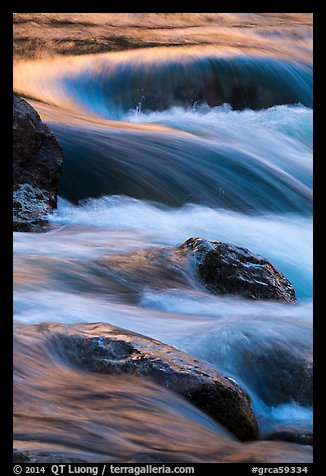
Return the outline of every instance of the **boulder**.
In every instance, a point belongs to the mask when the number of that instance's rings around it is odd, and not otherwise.
[[[282,301],[290,303],[297,302],[296,296],[293,286],[283,274],[279,271],[266,259],[249,251],[248,249],[231,244],[217,241],[213,242],[199,238],[190,238],[178,248],[177,252],[185,258],[190,258],[197,278],[208,290],[216,294],[233,294],[242,296],[251,299],[274,300]]]
[[[14,230],[19,231],[35,230],[46,221],[47,214],[57,205],[57,189],[63,163],[63,154],[60,146],[46,124],[43,123],[34,108],[23,99],[14,94],[13,99],[13,214]]]
[[[154,382],[164,386],[189,400],[193,404],[225,427],[242,441],[254,440],[258,438],[258,426],[247,394],[232,380],[218,373],[212,366],[162,342],[116,327],[104,324],[63,325],[57,324],[42,324],[42,331],[51,336],[55,349],[61,348],[63,357],[77,365],[92,371],[114,375],[129,374],[149,379]]]
[[[206,455],[198,460],[194,459],[190,460],[189,458],[181,460],[184,463],[191,463],[195,462],[204,463],[254,463],[263,464],[272,463],[277,464],[284,463],[296,465],[296,464],[309,463],[313,463],[313,454],[311,446],[306,445],[304,446],[298,444],[275,441],[256,441],[251,443],[227,442],[222,442],[216,445],[216,450],[209,455]],[[173,454],[166,453],[157,455],[153,454],[140,453],[125,457],[123,463],[180,463],[180,457]]]
[[[199,238],[191,238],[178,247],[155,247],[127,254],[102,256],[96,263],[104,276],[116,290],[122,292],[125,298],[129,297],[134,300],[134,294],[141,293],[145,287],[161,290],[172,288],[198,288],[198,283],[214,294],[224,294],[235,295],[250,299],[276,300],[288,303],[296,303],[297,301],[294,289],[290,281],[266,259],[253,253],[247,249],[232,244],[220,242],[212,242]]]

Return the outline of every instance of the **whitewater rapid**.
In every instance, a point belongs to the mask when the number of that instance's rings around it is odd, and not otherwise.
[[[59,192],[58,208],[49,218],[50,230],[45,233],[14,233],[14,325],[32,325],[44,322],[76,323],[87,322],[106,322],[158,339],[211,363],[221,372],[236,380],[250,395],[263,440],[275,431],[294,430],[303,433],[312,433],[312,409],[285,397],[282,402],[272,400],[279,378],[280,364],[275,355],[312,359],[312,253],[313,155],[312,66],[304,62],[260,53],[231,51],[220,55],[210,49],[157,49],[153,51],[136,51],[54,59],[45,71],[46,60],[17,63],[14,88],[29,98],[56,136],[63,149],[65,159]],[[228,296],[213,296],[193,281],[186,287],[145,285],[140,272],[128,285],[99,266],[106,256],[117,256],[154,247],[177,246],[192,236],[235,243],[269,259],[293,283],[299,302],[298,306],[269,302],[256,302]],[[135,450],[132,437],[141,417],[135,417],[134,426],[127,435],[124,418],[128,415],[128,390],[135,402],[146,396],[151,407],[147,412],[140,403],[142,419],[161,427],[157,445],[165,445],[169,431],[164,421],[167,414],[177,438],[186,427],[189,442],[203,438],[207,449],[209,439],[232,438],[207,417],[170,394],[160,397],[156,387],[148,384],[144,390],[135,380],[127,390],[124,379],[114,382],[124,399],[121,411],[123,422],[114,416],[115,406],[110,410],[115,433],[112,458],[134,451],[148,450],[146,430],[140,437]],[[88,454],[85,444],[94,413],[90,412],[71,446],[61,429],[54,439],[59,449],[71,453],[94,455],[103,446],[94,443]],[[17,435],[18,447],[34,447],[37,437],[27,429]],[[198,444],[194,452],[200,461],[212,457]],[[43,394],[39,396],[42,412],[53,406]],[[256,368],[251,362],[263,354],[271,357]],[[98,432],[103,441],[109,438],[105,424]],[[58,364],[54,362],[57,386],[61,388]],[[22,428],[28,411],[22,420],[18,419],[17,427]],[[99,392],[104,382],[92,382]],[[37,375],[36,357],[30,359]],[[62,411],[62,419],[66,419],[70,409]],[[72,422],[77,425],[77,417],[73,411]]]

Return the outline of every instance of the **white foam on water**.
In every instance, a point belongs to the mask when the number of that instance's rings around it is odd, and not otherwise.
[[[176,245],[180,244],[192,236],[196,236],[215,241],[224,241],[249,248],[253,252],[267,258],[286,275],[293,284],[300,299],[312,296],[312,218],[296,215],[282,215],[270,214],[254,216],[192,204],[177,209],[165,207],[154,203],[118,196],[112,196],[98,199],[91,199],[80,206],[75,206],[64,200],[60,200],[57,212],[49,217],[51,222],[59,224],[80,225],[90,227],[108,228],[115,230],[129,230],[148,235],[148,242]],[[95,239],[95,244],[100,238],[102,232],[91,229],[86,232]]]

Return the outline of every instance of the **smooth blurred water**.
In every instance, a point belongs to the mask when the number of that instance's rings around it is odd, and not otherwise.
[[[191,236],[198,236],[213,240],[224,241],[244,246],[269,259],[288,277],[293,284],[299,299],[312,298],[312,218],[293,214],[282,215],[270,214],[257,215],[253,216],[199,205],[189,204],[181,208],[173,208],[163,207],[158,204],[133,199],[126,197],[112,196],[89,200],[83,206],[75,206],[64,200],[60,200],[58,211],[50,218],[51,222],[61,224],[69,224],[100,228],[100,232],[89,228],[96,242],[105,228],[116,230],[125,230],[124,236],[132,241],[132,236],[144,235],[143,240],[147,240],[149,246],[152,242],[173,245],[179,245]],[[87,250],[92,254],[94,250]]]
[[[260,109],[280,104],[292,104],[301,103],[308,107],[312,107],[312,67],[305,62],[297,60],[293,61],[261,52],[245,53],[234,50],[217,50],[211,47],[164,48],[122,52],[55,60],[50,63],[45,61],[20,63],[16,65],[17,73],[14,78],[14,85],[18,93],[22,90],[31,97],[66,108],[70,108],[108,119],[122,120],[124,113],[130,109],[141,110],[163,110],[173,106],[188,106],[205,103],[213,107],[229,102],[234,109]],[[44,76],[44,66],[48,70]]]
[[[311,234],[305,218],[299,217],[280,219],[273,217],[258,218],[207,209],[207,220],[201,222],[196,231],[208,238],[228,241],[236,234],[236,242],[268,257],[293,281],[300,301],[299,305],[249,301],[238,298],[213,296],[190,281],[186,287],[177,288],[177,283],[162,282],[166,289],[156,288],[154,275],[151,285],[141,268],[131,269],[124,278],[118,273],[106,271],[105,261],[108,256],[131,255],[147,248],[179,244],[190,235],[191,223],[196,223],[192,211],[205,218],[205,210],[198,210],[197,206],[189,207],[190,215],[181,210],[161,209],[132,200],[116,197],[79,207],[61,201],[57,214],[52,217],[51,221],[68,224],[45,234],[15,233],[15,319],[22,324],[35,324],[46,321],[66,323],[89,322],[105,322],[150,336],[175,346],[215,365],[217,369],[239,382],[250,394],[263,434],[268,434],[279,425],[295,425],[303,431],[311,431],[311,410],[288,401],[287,406],[275,407],[263,399],[257,384],[267,378],[265,391],[271,395],[278,378],[278,360],[273,361],[272,355],[291,355],[308,361],[312,359],[312,340],[311,263],[310,254],[304,252],[311,248]],[[256,370],[248,361],[248,355],[253,357],[267,352],[271,363]],[[281,245],[277,236],[286,236]],[[121,283],[122,279],[129,279],[129,284]]]
[[[310,39],[301,40],[296,57],[292,35],[274,28],[264,42],[264,51],[252,43],[252,32],[243,48],[192,47],[160,48],[15,63],[15,90],[41,102],[32,101],[61,144],[65,158],[59,193],[58,209],[48,218],[52,229],[46,233],[14,233],[14,316],[17,327],[17,373],[22,375],[16,424],[18,447],[55,449],[91,459],[109,456],[111,460],[141,453],[162,454],[180,461],[223,461],[223,456],[213,448],[223,448],[233,462],[248,450],[259,461],[307,461],[306,448],[285,443],[258,443],[250,449],[234,441],[224,429],[174,395],[151,384],[109,379],[73,371],[56,361],[37,331],[28,326],[45,322],[75,323],[105,322],[156,338],[213,364],[216,369],[237,381],[250,395],[263,439],[275,432],[287,430],[304,434],[312,432],[312,408],[292,399],[290,388],[292,367],[312,360],[312,255],[313,155],[312,66],[303,47]],[[298,306],[212,295],[191,276],[184,280],[165,275],[159,265],[143,270],[141,258],[148,249],[179,245],[192,236],[233,243],[267,258],[293,283],[299,302]],[[93,394],[102,399],[106,391],[112,396],[95,409]],[[172,445],[185,441],[176,457]],[[41,412],[46,432],[36,423]],[[280,37],[284,38],[284,48],[277,53]],[[68,420],[75,431],[71,442]],[[150,431],[159,432],[157,437],[149,437]],[[57,409],[50,394],[60,403]],[[79,404],[73,401],[80,394]],[[172,432],[176,439],[169,442]]]

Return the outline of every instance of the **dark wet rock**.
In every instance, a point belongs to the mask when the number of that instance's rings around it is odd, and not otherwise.
[[[109,282],[110,288],[133,300],[147,287],[159,290],[175,288],[197,288],[202,285],[209,291],[215,294],[225,294],[241,296],[249,299],[272,300],[277,300],[290,303],[297,301],[293,287],[286,277],[271,264],[268,260],[253,253],[247,249],[229,243],[213,242],[198,238],[191,238],[178,247],[155,247],[127,254],[103,256],[97,263],[98,270]]]
[[[279,429],[268,435],[267,439],[274,441],[284,441],[292,443],[295,443],[303,445],[309,445],[309,446],[313,445],[313,434],[308,432],[303,433],[302,431],[298,430],[283,429]]]
[[[208,290],[217,294],[236,294],[250,299],[277,300],[291,303],[297,301],[294,289],[292,285],[284,275],[279,271],[266,259],[253,253],[247,249],[233,244],[220,242],[219,241],[213,242],[199,238],[190,238],[178,248],[178,252],[184,257],[191,257],[196,275]]]
[[[83,463],[87,461],[76,458],[72,458],[65,455],[53,453],[54,452],[40,451],[28,451],[24,450],[24,451],[13,449],[13,463]]]
[[[36,229],[46,223],[46,216],[57,205],[57,189],[63,162],[63,156],[61,148],[47,125],[43,123],[34,108],[23,99],[14,94],[13,99],[13,213],[14,231],[25,231]]]
[[[308,463],[313,461],[312,450],[310,446],[304,447],[300,445],[277,441],[258,441],[243,444],[236,442],[226,444],[221,442],[216,448],[215,452],[206,456],[205,462],[218,463]],[[180,463],[180,461],[191,463],[196,462],[196,458],[192,459],[188,458],[180,459],[180,455],[172,454],[148,454],[140,453],[127,456],[124,462],[133,463]]]
[[[123,329],[103,324],[91,324],[67,326],[53,324],[43,325],[41,329],[52,334],[56,349],[61,348],[62,356],[77,365],[92,371],[116,375],[129,374],[147,378],[181,395],[224,426],[242,441],[258,439],[258,429],[256,420],[250,405],[249,397],[235,382],[220,374],[211,366],[179,350],[155,340]]]

